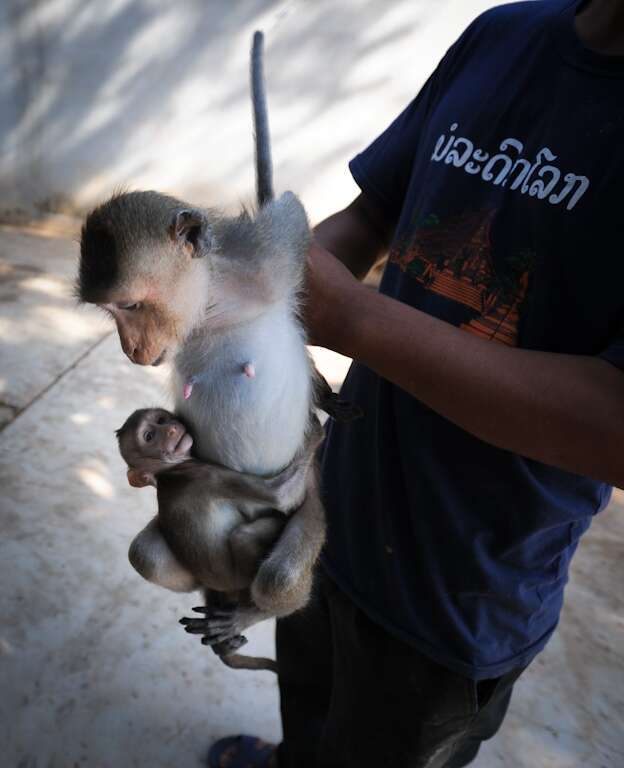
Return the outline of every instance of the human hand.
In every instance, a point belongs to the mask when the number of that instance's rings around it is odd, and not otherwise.
[[[306,276],[306,294],[303,307],[303,316],[308,335],[308,343],[329,348],[339,352],[347,352],[350,326],[358,305],[358,300],[362,292],[367,290],[339,260],[317,243],[313,242],[308,253]]]

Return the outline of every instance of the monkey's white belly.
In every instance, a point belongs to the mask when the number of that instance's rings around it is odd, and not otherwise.
[[[210,339],[208,329],[204,338],[190,340],[177,358],[173,381],[177,412],[189,423],[195,440],[194,453],[201,459],[222,464],[237,470],[263,475],[277,472],[288,464],[302,444],[309,415],[311,387],[309,362],[300,330],[286,305],[278,305],[258,319]],[[184,401],[183,388],[191,375],[196,377],[190,398]],[[252,379],[244,374],[245,363],[253,363],[255,375]]]

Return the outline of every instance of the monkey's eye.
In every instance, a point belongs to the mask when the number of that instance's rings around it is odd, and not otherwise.
[[[166,418],[164,416],[160,416],[157,421],[157,424],[161,425],[165,423],[166,422]]]
[[[143,436],[145,442],[151,442],[154,436],[152,432],[148,431],[146,432],[145,432]]]
[[[123,305],[118,305],[118,308],[122,310],[129,311],[135,311],[141,308],[141,302],[135,302],[135,303]]]

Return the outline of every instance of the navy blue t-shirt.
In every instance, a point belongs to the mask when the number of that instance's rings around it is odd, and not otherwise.
[[[416,98],[377,140],[349,164],[357,184],[397,224],[380,292],[495,343],[562,354],[602,356],[624,369],[624,140],[624,57],[605,57],[582,47],[573,27],[578,0],[515,3],[492,9],[478,18],[452,47]],[[571,556],[593,516],[609,502],[610,486],[530,460],[478,440],[362,365],[353,364],[342,391],[344,398],[361,405],[366,417],[348,425],[331,423],[323,458],[323,490],[330,530],[323,562],[332,577],[371,618],[446,667],[476,679],[499,676],[514,667],[527,664],[546,643],[558,621]]]

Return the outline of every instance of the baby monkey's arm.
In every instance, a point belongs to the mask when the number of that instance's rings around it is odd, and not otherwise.
[[[213,466],[208,476],[212,487],[208,490],[214,497],[253,502],[262,502],[285,514],[298,507],[305,497],[308,474],[313,462],[316,451],[324,435],[318,420],[314,417],[309,435],[303,447],[292,462],[278,474],[268,477],[262,477],[238,472],[224,468],[215,469]]]

